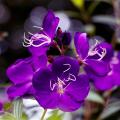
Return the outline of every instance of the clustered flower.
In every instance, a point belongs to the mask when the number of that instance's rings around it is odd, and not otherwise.
[[[68,112],[74,111],[80,108],[88,94],[90,89],[90,81],[94,85],[96,89],[101,90],[107,90],[111,89],[115,86],[120,85],[120,80],[119,76],[120,72],[120,53],[113,53],[113,49],[111,45],[105,42],[101,42],[101,43],[96,40],[94,45],[90,46],[89,44],[89,40],[86,33],[76,32],[74,36],[74,43],[76,52],[75,52],[74,56],[70,55],[66,52],[70,50],[70,44],[72,40],[72,35],[68,31],[63,32],[59,26],[58,28],[59,18],[54,15],[52,11],[48,11],[48,12],[43,21],[42,27],[38,27],[39,31],[33,34],[29,32],[29,37],[27,38],[24,33],[24,39],[23,46],[28,48],[28,50],[31,54],[30,57],[18,60],[7,69],[7,75],[9,79],[14,83],[9,87],[7,91],[8,95],[11,100],[15,99],[19,97],[33,96],[44,109],[59,109],[63,111]],[[55,54],[52,54],[57,51],[59,51]]]

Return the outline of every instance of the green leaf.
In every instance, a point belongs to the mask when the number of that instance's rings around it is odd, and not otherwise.
[[[23,103],[22,99],[16,99],[13,103],[13,113],[17,120],[21,120],[23,111],[22,106],[23,108]]]
[[[0,116],[0,120],[16,120],[16,119],[13,114],[8,113],[4,113],[6,114]]]
[[[84,1],[86,0],[71,0],[71,1],[74,5],[75,6],[79,9],[82,9],[84,6]]]
[[[46,120],[62,120],[63,116],[63,114],[60,114],[58,110],[54,110],[53,112],[52,110],[52,115]]]
[[[90,91],[87,97],[87,100],[98,103],[103,104],[104,104],[104,99],[98,94],[92,91]]]

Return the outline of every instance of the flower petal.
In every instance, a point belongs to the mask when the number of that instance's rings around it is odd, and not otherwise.
[[[46,52],[48,48],[46,46],[42,46],[38,47],[31,46],[29,47],[28,48],[29,52],[34,56],[38,56],[38,57],[42,55],[46,54]]]
[[[52,70],[54,73],[55,74],[60,78],[65,75],[66,76],[70,73],[76,76],[78,74],[80,65],[79,64],[77,60],[73,58],[65,56],[59,56],[61,57],[56,57],[52,65]]]
[[[47,55],[45,54],[43,55],[35,57],[37,56],[33,56],[32,58],[32,62],[34,67],[35,72],[36,70],[46,66],[47,64]]]
[[[65,88],[65,92],[64,94],[60,96],[59,107],[60,109],[66,112],[70,112],[76,110],[80,107],[83,102],[85,98],[88,94],[90,88],[89,85],[88,77],[85,75],[81,75],[79,76],[78,76],[76,81],[72,82]]]
[[[49,37],[53,38],[57,27],[59,22],[59,18],[54,16],[54,13],[52,11],[48,11],[48,12],[44,19],[43,24],[44,31],[48,34],[46,35],[49,35]]]
[[[52,72],[48,69],[47,68],[43,68],[36,72],[33,78],[33,84],[35,91],[35,97],[36,99],[43,108],[48,108],[52,109],[57,107],[58,103],[58,94],[56,92],[52,91],[50,87],[50,83],[51,81],[56,79]]]
[[[87,75],[82,74],[78,76],[76,80],[76,81],[70,83],[70,85],[68,85],[65,92],[69,93],[69,95],[70,95],[75,99],[78,101],[83,101],[88,94],[90,88],[89,83],[89,81]]]
[[[88,59],[84,62],[86,62],[86,64],[84,68],[87,73],[91,73],[102,76],[107,75],[107,74],[111,69],[110,70],[110,65],[108,63],[101,61],[90,59]]]
[[[60,97],[58,108],[63,111],[66,112],[71,112],[76,110],[79,109],[83,102],[84,101],[77,101],[73,99],[75,98],[72,98],[72,96],[66,93]]]
[[[87,38],[87,34],[85,33],[76,32],[75,35],[74,39],[74,43],[76,48],[76,50],[81,59],[84,59],[86,56],[87,58],[87,56],[89,49],[89,44]]]
[[[30,82],[28,83],[27,81],[26,83],[14,85],[8,88],[7,92],[10,100],[11,99],[12,99],[26,95],[30,95],[34,93],[34,88],[33,90],[32,83]]]
[[[95,77],[91,80],[93,80],[93,83],[96,88],[96,89],[101,90],[103,91],[108,90],[112,88],[113,88],[114,84],[114,80],[113,75],[108,75],[104,77],[100,77],[94,76]]]
[[[7,75],[11,81],[15,84],[23,83],[24,82],[31,81],[33,76],[33,69],[31,65],[31,58],[26,58],[28,59],[22,59],[17,61],[7,69]]]

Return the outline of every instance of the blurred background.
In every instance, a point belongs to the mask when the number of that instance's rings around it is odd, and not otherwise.
[[[27,49],[22,46],[23,36],[24,32],[28,32],[29,31],[34,33],[35,32],[39,30],[35,28],[32,27],[35,26],[41,26],[43,18],[47,11],[49,9],[53,10],[55,13],[60,19],[59,27],[60,26],[63,32],[64,31],[70,31],[73,35],[75,31],[86,32],[88,33],[88,37],[91,38],[97,39],[101,41],[106,41],[112,44],[115,49],[116,50],[120,50],[120,0],[0,0],[0,94],[1,94],[3,94],[4,88],[9,82],[5,72],[6,68],[17,59],[22,58],[28,57],[30,55],[27,50]],[[108,111],[104,114],[102,119],[109,120],[120,120],[120,102],[118,103],[114,102],[111,102],[112,101],[120,99],[120,90],[117,90],[113,92],[113,97],[117,96],[117,98],[111,98],[110,102],[113,106],[108,106]],[[93,113],[95,115],[94,116],[91,120],[96,120],[96,116],[103,110],[104,106],[102,105],[101,104],[102,98],[100,98],[95,94],[92,95],[96,95],[96,99],[98,97],[99,101],[100,104],[97,104],[97,107],[100,110],[94,109]],[[81,108],[79,112],[72,113],[72,120],[83,120],[83,109]],[[89,113],[85,113],[88,117],[89,119]],[[89,120],[86,116],[85,120]],[[96,106],[94,103],[92,107]],[[91,111],[91,106],[89,111],[87,112]],[[35,120],[35,117],[34,119],[32,118],[31,120]],[[93,100],[90,97],[91,101]],[[1,95],[0,95],[1,99],[2,99]],[[54,120],[58,120],[60,119],[56,119]],[[69,120],[68,116],[67,119]]]

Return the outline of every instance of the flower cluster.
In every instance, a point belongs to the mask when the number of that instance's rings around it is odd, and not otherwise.
[[[59,18],[54,15],[52,11],[48,11],[48,12],[43,21],[42,27],[38,27],[40,31],[34,34],[29,32],[29,37],[27,38],[24,34],[24,39],[23,46],[28,48],[28,50],[31,54],[31,56],[27,58],[18,60],[12,65],[7,69],[7,75],[14,84],[8,88],[8,94],[9,98],[13,100],[18,97],[34,96],[34,97],[38,102],[44,109],[55,109],[59,108],[60,110],[70,112],[78,109],[83,103],[89,92],[90,88],[89,82],[92,82],[97,89],[102,90],[107,90],[112,88],[117,85],[120,85],[120,78],[118,77],[120,73],[120,67],[119,69],[120,61],[120,54],[113,54],[113,49],[111,45],[105,42],[101,42],[101,43],[96,40],[94,45],[90,46],[88,38],[86,33],[76,32],[74,36],[74,42],[76,53],[72,56],[67,53],[70,49],[70,44],[72,40],[72,35],[68,32],[63,32],[59,26],[58,28]],[[55,53],[57,54],[52,54]]]

